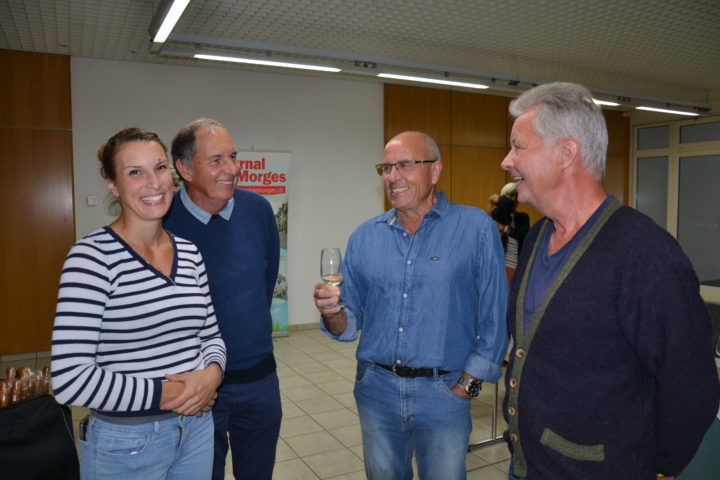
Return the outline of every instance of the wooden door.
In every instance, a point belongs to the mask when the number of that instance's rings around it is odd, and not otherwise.
[[[35,352],[49,350],[61,267],[65,256],[75,239],[73,206],[72,147],[69,56],[0,50],[0,90],[3,94],[0,98],[0,163],[2,167],[0,178],[0,209],[3,213],[0,222],[0,355]]]

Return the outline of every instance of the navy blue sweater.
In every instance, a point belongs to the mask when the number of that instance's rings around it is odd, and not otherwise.
[[[504,404],[504,416],[519,426],[506,433],[516,464],[522,467],[516,475],[536,479],[634,479],[654,479],[656,474],[676,475],[687,465],[715,417],[720,394],[711,347],[711,323],[699,291],[698,281],[690,262],[674,239],[646,216],[624,205],[614,212],[556,292],[542,317],[532,319],[537,325],[533,338],[524,338],[525,332],[517,330],[516,313],[521,282],[538,236],[538,222],[528,236],[512,284],[507,323],[515,343],[506,377],[507,395]],[[507,402],[512,392],[517,392],[517,400]]]
[[[167,230],[196,244],[202,254],[207,270],[211,295],[219,327],[227,349],[227,363],[226,380],[232,379],[234,371],[251,370],[260,363],[262,370],[268,370],[268,357],[272,358],[272,321],[270,310],[279,261],[279,241],[277,227],[271,205],[258,194],[237,188],[234,194],[234,206],[230,221],[214,215],[205,226],[185,208],[177,193],[163,224]],[[270,371],[275,370],[273,362]]]

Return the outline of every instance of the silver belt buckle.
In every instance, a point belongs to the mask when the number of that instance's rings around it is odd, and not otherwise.
[[[392,372],[394,375],[399,377],[400,376],[397,372],[396,369],[399,365],[398,364],[394,364],[392,368]]]

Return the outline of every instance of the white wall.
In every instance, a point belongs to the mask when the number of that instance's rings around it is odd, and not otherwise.
[[[381,159],[383,143],[383,105],[382,84],[322,78],[204,68],[71,58],[76,234],[79,238],[112,221],[102,204],[107,192],[100,175],[96,152],[103,142],[122,127],[137,126],[157,131],[168,146],[179,128],[193,119],[203,116],[216,119],[227,127],[239,149],[291,151],[289,195],[288,258],[289,319],[290,325],[316,322],[318,317],[311,299],[312,286],[319,280],[319,252],[324,246],[345,246],[349,235],[358,224],[383,210],[382,182],[371,167]],[[100,206],[87,207],[86,196],[99,197]]]

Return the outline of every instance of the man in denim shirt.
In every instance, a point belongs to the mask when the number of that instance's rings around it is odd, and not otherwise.
[[[500,365],[507,348],[506,314],[507,288],[502,247],[495,223],[480,209],[449,203],[444,193],[433,191],[442,169],[439,150],[433,138],[419,132],[404,132],[391,139],[385,147],[383,162],[376,166],[393,209],[363,223],[350,237],[343,266],[344,282],[338,287],[317,283],[314,293],[315,303],[322,315],[321,329],[337,341],[354,341],[363,332],[357,351],[358,373],[354,392],[362,429],[366,473],[369,479],[409,479],[413,476],[411,459],[414,450],[421,478],[441,480],[466,479],[465,460],[471,428],[470,399],[479,393],[481,381],[496,382],[501,375]],[[336,306],[342,297],[343,307]]]

